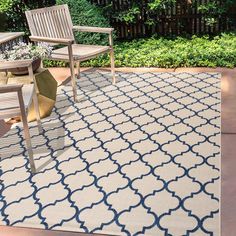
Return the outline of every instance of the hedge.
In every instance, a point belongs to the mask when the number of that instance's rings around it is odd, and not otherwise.
[[[161,67],[165,68],[188,67],[227,67],[232,68],[236,66],[236,33],[225,33],[211,39],[207,36],[199,37],[194,36],[188,39],[182,37],[178,37],[174,39],[160,38],[154,38],[134,40],[130,42],[119,42],[115,44],[115,63],[116,67]],[[108,55],[104,55],[81,64],[82,66],[91,67],[105,67],[109,66],[109,59]],[[65,66],[65,64],[60,62],[56,65],[55,62],[45,62],[45,66]]]
[[[108,20],[104,17],[102,12],[101,9],[96,6],[92,4],[87,0],[58,0],[56,1],[58,5],[62,4],[66,4],[69,6],[70,12],[72,19],[74,25],[78,25],[83,26],[83,25],[88,26],[107,27],[110,27]],[[106,44],[108,41],[107,35],[96,33],[85,33],[77,32],[75,35],[77,42],[81,44]]]

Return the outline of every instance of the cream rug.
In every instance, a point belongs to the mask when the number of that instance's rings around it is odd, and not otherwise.
[[[111,85],[110,73],[102,72],[83,73],[78,85],[79,103],[73,104],[71,86],[62,86],[59,90],[56,106],[50,118],[43,119],[44,134],[39,136],[35,123],[31,123],[31,132],[35,155],[35,160],[38,171],[37,175],[31,176],[21,125],[15,126],[1,139],[0,146],[1,167],[0,172],[0,225],[22,226],[56,230],[62,230],[119,235],[151,235],[155,236],[168,235],[178,236],[187,235],[195,236],[210,235],[220,235],[219,221],[220,175],[220,75],[215,73],[190,74],[186,73],[117,73],[118,81],[115,86]]]

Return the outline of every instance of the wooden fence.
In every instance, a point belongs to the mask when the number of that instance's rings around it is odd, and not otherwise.
[[[157,14],[152,16],[154,20],[155,24],[151,26],[146,24],[147,18],[145,7],[147,3],[147,0],[139,0],[143,5],[141,13],[137,17],[135,23],[128,24],[117,19],[118,18],[112,17],[110,18],[111,23],[116,30],[119,39],[129,39],[141,37],[147,37],[155,34],[163,36],[174,35],[180,35],[187,34],[194,35],[209,34],[213,35],[222,32],[230,30],[235,29],[236,21],[236,7],[232,8],[228,13],[220,16],[216,16],[216,22],[212,27],[208,26],[205,19],[203,14],[198,11],[198,6],[202,4],[207,3],[212,0],[198,0],[195,6],[191,6],[185,1],[178,1],[171,7],[165,10],[163,10]],[[110,4],[114,13],[123,11],[129,9],[132,1],[126,0],[89,0],[93,3],[97,5],[102,7],[106,6]],[[224,0],[218,0],[220,4],[224,4]]]

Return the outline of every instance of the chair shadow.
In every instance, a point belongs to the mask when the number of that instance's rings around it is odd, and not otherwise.
[[[70,148],[70,147],[65,148],[65,139],[66,135],[65,130],[63,127],[63,123],[59,120],[53,119],[52,121],[50,116],[48,123],[44,121],[42,126],[43,128],[43,134],[38,134],[38,128],[35,122],[29,123],[31,140],[37,172],[42,170],[51,163],[57,158]],[[18,158],[25,152],[24,156],[28,157],[28,154],[22,126],[22,124],[14,127],[7,133],[3,137],[4,141],[1,145],[1,162],[9,158],[11,159]],[[20,128],[20,133],[18,132]],[[53,158],[52,155],[52,151],[53,153]]]
[[[70,146],[65,147],[65,130],[63,127],[63,123],[60,119],[58,112],[60,112],[60,116],[63,116],[63,120],[70,117],[71,115],[68,111],[74,104],[73,99],[70,100],[62,94],[58,94],[57,97],[57,101],[54,109],[51,115],[47,118],[42,119],[43,125],[44,135],[39,135],[37,127],[36,122],[29,123],[32,145],[36,163],[41,161],[41,164],[37,168],[37,172],[42,170],[53,162],[57,158],[68,150]],[[82,90],[87,94],[79,98],[79,102],[83,102],[87,100],[89,96],[97,91],[108,87],[112,85],[110,72],[101,72],[94,69],[90,69],[85,71],[87,73],[82,72],[82,76],[78,82],[78,89]],[[18,156],[24,152],[26,147],[25,140],[23,142],[17,133],[16,127],[13,127],[6,135],[10,136],[9,142],[6,146],[11,146],[9,155],[6,155],[5,159],[6,158]],[[60,86],[71,87],[70,82],[69,84],[70,78],[69,76]],[[117,82],[123,81],[125,79],[119,76],[119,78],[117,78]],[[48,155],[49,149],[51,153],[54,150],[54,157]],[[12,144],[11,140],[15,140],[14,145]],[[23,135],[23,128],[20,135]],[[22,142],[22,147],[18,144]],[[0,160],[4,160],[3,156]],[[56,113],[55,109],[59,111]]]
[[[81,72],[81,77],[78,79],[77,80],[77,84],[79,89],[90,91],[94,91],[105,88],[106,87],[112,85],[112,77],[111,72],[104,69],[90,68]],[[69,76],[66,80],[61,83],[60,86],[64,86],[68,87],[72,85],[70,84],[71,80],[71,77]],[[124,79],[116,73],[116,83],[123,81]],[[88,81],[92,82],[89,85],[85,82]],[[76,77],[77,78],[77,74]]]
[[[116,77],[116,83],[114,86],[112,83],[112,79],[111,72],[106,70],[93,68],[89,68],[81,73],[81,78],[77,80],[77,91],[82,91],[83,95],[79,94],[77,102],[80,103],[87,101],[89,96],[91,96],[95,93],[100,90],[106,90],[110,85],[112,89],[116,90],[117,83],[121,82],[125,80],[126,79],[122,77],[117,72]],[[71,83],[71,77],[69,77],[59,86],[63,86],[66,88],[71,91],[72,90]]]
[[[65,149],[65,130],[63,127],[63,123],[58,120],[55,122],[51,122],[43,123],[43,130],[44,130],[43,134],[37,134],[37,129],[34,136],[34,134],[31,129],[32,140],[32,144],[35,157],[36,166],[37,166],[37,171],[41,171],[42,170],[51,163],[62,154],[64,153]],[[38,167],[37,162],[40,163]],[[52,158],[52,154],[53,152],[53,156]]]

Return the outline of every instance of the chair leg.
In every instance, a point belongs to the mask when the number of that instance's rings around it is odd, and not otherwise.
[[[115,50],[111,49],[110,54],[110,62],[111,66],[112,80],[112,84],[115,84],[116,83],[115,72],[115,68],[114,55],[114,51]]]
[[[75,77],[74,65],[72,66],[70,66],[71,75],[71,79],[73,94],[74,102],[77,102],[78,98],[77,100],[77,91]]]
[[[23,126],[24,130],[24,134],[27,148],[29,157],[29,159],[31,170],[33,174],[37,172],[36,171],[34,160],[32,147],[30,135],[27,119],[26,113],[24,108],[24,111],[21,110],[22,116]]]
[[[75,77],[74,59],[73,56],[72,45],[69,45],[68,48],[69,57],[70,65],[71,78],[72,88],[74,100],[74,102],[77,102],[78,101],[77,96],[77,91]]]
[[[80,79],[80,61],[76,62],[77,75],[77,79]]]
[[[32,173],[35,173],[36,171],[33,155],[33,153],[31,141],[29,129],[28,124],[27,118],[26,111],[23,98],[22,91],[23,90],[19,90],[18,92],[17,90],[19,102],[20,108],[22,119],[24,131],[25,139],[28,152],[30,165]],[[31,67],[32,69],[32,66]]]
[[[34,90],[33,99],[34,106],[36,118],[37,121],[39,134],[42,134],[43,132],[41,121],[40,117],[40,113],[39,108],[37,95],[35,91]]]
[[[38,126],[38,130],[40,134],[43,132],[43,131],[40,118],[40,114],[39,110],[38,101],[36,90],[38,90],[37,87],[37,83],[34,76],[32,66],[31,64],[28,69],[29,73],[29,75],[34,82],[34,84],[33,99],[35,114],[36,114],[36,118]],[[42,61],[41,62],[42,64]]]

